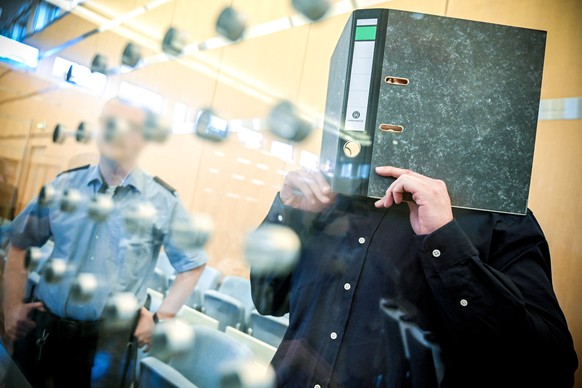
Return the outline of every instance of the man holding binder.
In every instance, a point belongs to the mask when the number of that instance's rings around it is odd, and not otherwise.
[[[552,289],[549,248],[541,229],[531,212],[524,216],[452,208],[445,183],[407,170],[387,166],[376,168],[376,174],[396,179],[379,200],[333,194],[322,174],[312,171],[289,172],[264,222],[290,226],[299,236],[302,243],[301,256],[295,269],[287,275],[252,272],[253,297],[258,310],[263,314],[282,315],[290,311],[290,326],[273,360],[280,387],[333,387],[386,386],[387,353],[394,350],[383,347],[382,318],[378,305],[381,299],[388,298],[396,302],[421,329],[431,332],[443,351],[445,371],[441,386],[454,387],[532,386],[547,387],[572,387],[577,360],[566,321]],[[404,194],[412,196],[412,201],[405,202]]]

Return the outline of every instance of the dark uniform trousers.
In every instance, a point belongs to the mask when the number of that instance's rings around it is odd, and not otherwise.
[[[16,364],[33,387],[119,387],[129,386],[133,381],[133,373],[136,354],[135,341],[129,341],[130,329],[113,332],[104,332],[100,321],[77,321],[58,317],[48,312],[36,311],[32,317],[36,324],[35,328],[27,337],[15,343],[13,357]],[[97,351],[100,364],[94,369]]]

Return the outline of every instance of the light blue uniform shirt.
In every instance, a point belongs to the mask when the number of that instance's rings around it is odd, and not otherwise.
[[[141,303],[145,300],[147,285],[153,275],[158,255],[162,246],[176,272],[182,272],[194,269],[206,263],[209,259],[203,249],[180,249],[172,243],[169,232],[172,221],[184,221],[190,216],[175,193],[141,170],[136,169],[126,178],[113,197],[115,208],[106,221],[98,223],[88,218],[86,204],[72,213],[66,213],[60,210],[58,202],[47,206],[40,206],[35,198],[16,218],[11,225],[10,238],[11,244],[22,249],[44,245],[48,239],[54,239],[54,249],[49,257],[67,259],[68,271],[63,280],[55,284],[49,284],[42,279],[35,290],[35,297],[41,300],[51,312],[59,316],[80,320],[94,320],[99,319],[107,299],[114,292],[133,292]],[[60,174],[51,184],[58,192],[71,187],[79,190],[85,199],[85,203],[96,194],[103,184],[102,178],[97,165]],[[123,210],[135,201],[149,201],[157,211],[153,228],[145,233],[131,234],[126,231],[122,219]],[[88,303],[77,303],[69,295],[70,286],[78,272],[89,272],[94,274],[98,281],[98,291]]]

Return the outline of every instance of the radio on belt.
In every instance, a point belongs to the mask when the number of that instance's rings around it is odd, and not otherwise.
[[[374,167],[387,165],[409,169],[446,182],[453,206],[457,207],[520,214],[526,214],[533,158],[546,36],[546,32],[521,28],[385,9],[367,9],[353,12],[344,29],[331,58],[321,156],[321,168],[330,179],[334,192],[380,198],[393,180],[379,176],[374,171]]]

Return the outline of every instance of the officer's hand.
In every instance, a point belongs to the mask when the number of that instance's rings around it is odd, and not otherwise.
[[[297,170],[289,173],[286,176],[280,194],[283,204],[299,209],[312,212],[320,212],[333,203],[335,199],[335,194],[331,192],[331,188],[320,171]]]
[[[376,167],[376,173],[381,176],[397,178],[387,190],[385,195],[374,204],[379,208],[383,207],[388,208],[395,204],[399,204],[403,202],[403,193],[411,193],[414,202],[407,202],[410,209],[410,219],[412,227],[415,233],[420,235],[431,233],[453,220],[450,198],[448,194],[446,186],[444,182],[440,180],[436,180],[408,170],[388,166]]]
[[[153,331],[155,326],[153,319],[153,313],[148,310],[143,306],[140,311],[140,315],[138,323],[134,335],[136,337],[138,346],[139,348],[143,348],[144,353],[146,353],[150,350]]]
[[[15,308],[5,312],[5,331],[7,338],[12,341],[16,341],[23,338],[31,331],[35,328],[36,324],[30,317],[33,310],[40,310],[44,311],[44,306],[42,302],[35,302],[33,303],[24,303],[20,304]]]

